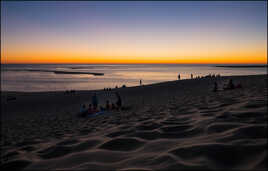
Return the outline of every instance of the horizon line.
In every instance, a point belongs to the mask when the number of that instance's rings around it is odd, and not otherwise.
[[[1,65],[4,64],[2,65],[9,64],[79,64],[77,65],[83,64],[87,65],[88,64],[95,64],[93,65],[100,64],[118,64],[116,65],[123,64],[135,64],[133,65],[142,64],[174,64],[191,65],[268,65],[268,63],[2,63],[1,61]]]

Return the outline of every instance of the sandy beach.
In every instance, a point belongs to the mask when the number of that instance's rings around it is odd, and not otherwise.
[[[109,91],[98,90],[94,91],[78,91],[74,93],[52,92],[25,93],[21,92],[1,92],[1,101],[2,131],[1,144],[2,148],[1,159],[2,167],[6,169],[20,169],[42,170],[67,169],[76,170],[80,169],[101,170],[142,170],[195,169],[212,169],[267,170],[267,80],[266,75],[253,75],[251,76],[229,76],[217,78],[210,78],[179,80],[143,86],[113,89]],[[102,106],[106,100],[116,101],[115,91],[120,93],[124,107],[129,105],[130,109],[123,111],[111,111],[107,114],[83,118],[77,117],[81,104],[91,104],[91,97],[95,91]],[[212,92],[214,82],[217,81],[220,91],[231,77],[235,85],[241,81],[243,88],[225,91]]]

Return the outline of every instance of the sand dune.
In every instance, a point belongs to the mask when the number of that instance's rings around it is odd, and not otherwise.
[[[76,170],[80,169],[101,170],[109,170],[114,169],[128,171],[138,170],[199,169],[213,169],[266,170],[267,150],[267,82],[265,74],[257,76],[239,76],[216,78],[207,78],[199,80],[187,80],[175,81],[139,87],[121,88],[116,90],[122,95],[123,103],[131,106],[131,110],[121,111],[113,111],[109,114],[86,118],[80,118],[76,116],[80,103],[90,103],[92,92],[97,92],[101,103],[104,104],[106,99],[115,100],[114,91],[77,91],[76,93],[67,95],[62,92],[29,93],[3,92],[1,97],[2,109],[2,167],[8,169],[66,169]],[[227,91],[212,92],[213,82],[217,81],[221,87],[229,78],[233,79],[234,83],[241,82],[244,88]],[[7,96],[16,96],[16,101],[6,101]]]

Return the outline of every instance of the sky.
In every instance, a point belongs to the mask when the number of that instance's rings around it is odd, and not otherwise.
[[[182,1],[156,2],[147,1],[119,2],[104,1],[100,2],[88,1],[59,1],[5,2],[1,1],[2,5],[1,14],[1,63],[245,63],[249,64],[267,63],[267,1],[248,2],[238,1],[234,2],[230,1],[226,2],[221,1],[211,2],[207,1],[191,2]]]

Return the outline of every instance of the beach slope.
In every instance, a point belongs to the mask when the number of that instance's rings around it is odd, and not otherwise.
[[[20,92],[1,92],[2,132],[1,136],[2,152],[1,159],[3,169],[29,169],[33,170],[42,169],[72,169],[109,170],[113,169],[126,170],[211,169],[267,170],[267,80],[266,75],[257,75],[255,76],[236,76],[175,81],[136,87],[122,88],[110,91],[77,91],[73,93],[55,92],[24,93]],[[80,105],[84,103],[88,105],[91,101],[92,94],[96,92],[101,104],[104,105],[106,100],[116,101],[115,90],[122,96],[123,105],[130,107],[126,111],[111,111],[105,115],[83,118],[77,117]],[[217,81],[220,90],[229,79],[233,79],[234,84],[241,83],[243,88],[225,91],[212,92],[214,82]]]

